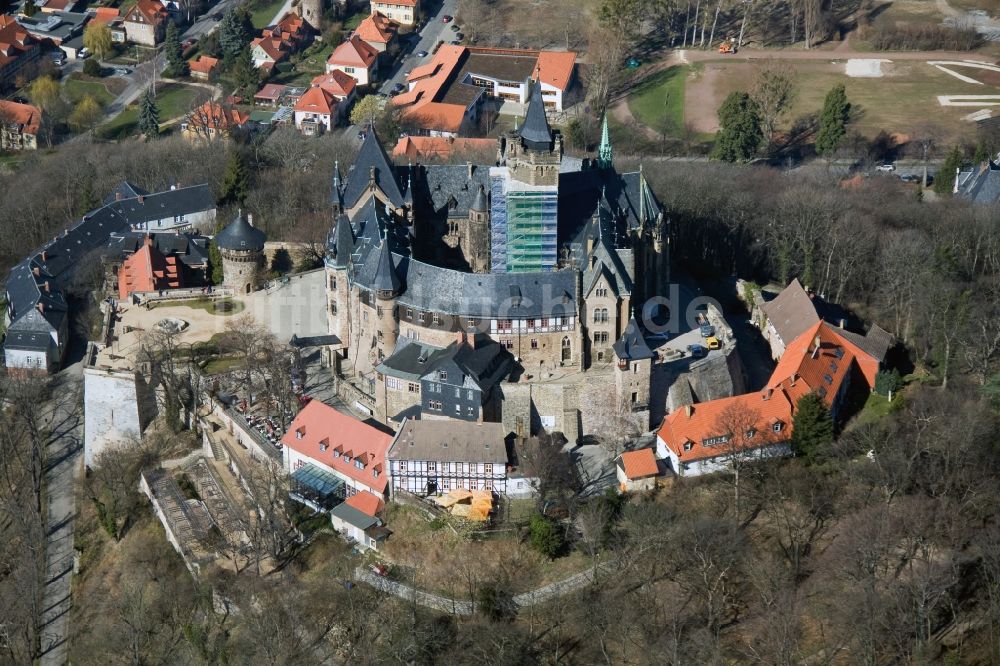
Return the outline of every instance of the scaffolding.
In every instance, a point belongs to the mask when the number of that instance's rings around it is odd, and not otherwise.
[[[507,272],[507,207],[505,177],[498,175],[491,175],[491,216],[490,220],[491,230],[491,272]]]
[[[555,269],[557,260],[557,211],[558,193],[554,187],[552,190],[508,191],[507,196],[507,272],[550,271]]]

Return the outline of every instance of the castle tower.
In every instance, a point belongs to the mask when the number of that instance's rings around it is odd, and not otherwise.
[[[488,196],[481,185],[469,210],[468,231],[461,237],[461,246],[463,254],[472,271],[478,273],[488,272],[490,263],[490,243],[489,210]]]
[[[301,0],[300,9],[301,17],[312,29],[318,33],[322,33],[321,20],[323,13],[323,0]]]
[[[251,215],[244,216],[241,211],[234,221],[217,234],[214,239],[222,257],[224,285],[233,288],[235,294],[247,294],[259,287],[263,277],[265,233],[253,226]]]
[[[514,272],[555,270],[558,261],[557,230],[559,172],[563,151],[561,134],[552,130],[547,122],[540,84],[533,89],[523,124],[520,128],[501,137],[498,150],[503,166],[491,170],[494,210],[499,212],[492,217],[491,265],[494,272],[501,271]]]
[[[621,406],[627,411],[636,412],[648,412],[650,399],[650,387],[653,353],[645,342],[636,319],[632,316],[621,337],[612,347],[616,358],[615,371],[616,392]]]
[[[398,320],[396,310],[396,299],[402,292],[402,284],[397,273],[387,239],[383,236],[379,249],[379,256],[372,288],[375,292],[377,344],[379,361],[390,355],[395,348],[399,330]]]
[[[347,346],[350,340],[350,327],[349,278],[348,271],[355,246],[355,239],[350,220],[343,213],[337,217],[336,225],[328,237],[325,262],[327,303],[328,332],[338,337],[345,346],[344,353],[349,353]]]

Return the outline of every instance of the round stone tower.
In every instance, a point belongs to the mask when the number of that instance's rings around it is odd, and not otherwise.
[[[323,11],[323,0],[301,0],[299,9],[301,14],[301,18],[314,30],[319,34],[322,29],[320,24]]]
[[[233,288],[236,294],[247,294],[259,287],[263,277],[265,233],[253,226],[251,215],[245,217],[240,213],[233,222],[217,234],[214,239],[222,257],[224,285]]]

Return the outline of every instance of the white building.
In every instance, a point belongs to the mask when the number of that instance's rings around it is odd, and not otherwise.
[[[91,468],[103,451],[138,441],[142,431],[137,394],[135,373],[131,371],[120,371],[88,367],[84,372],[85,430],[84,444],[85,448],[85,465]]]
[[[446,493],[454,489],[495,491],[502,494],[507,492],[507,473],[508,453],[503,426],[499,423],[481,423],[450,420],[419,420],[405,419],[387,454],[392,491],[400,489],[419,495]]]

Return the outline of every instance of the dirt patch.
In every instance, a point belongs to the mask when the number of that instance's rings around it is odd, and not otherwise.
[[[723,91],[719,85],[723,72],[734,67],[739,67],[748,71],[754,66],[741,63],[734,64],[706,65],[701,71],[693,72],[687,83],[685,94],[685,107],[684,111],[685,123],[694,131],[700,133],[713,133],[718,131],[719,127],[717,110],[727,92]]]

